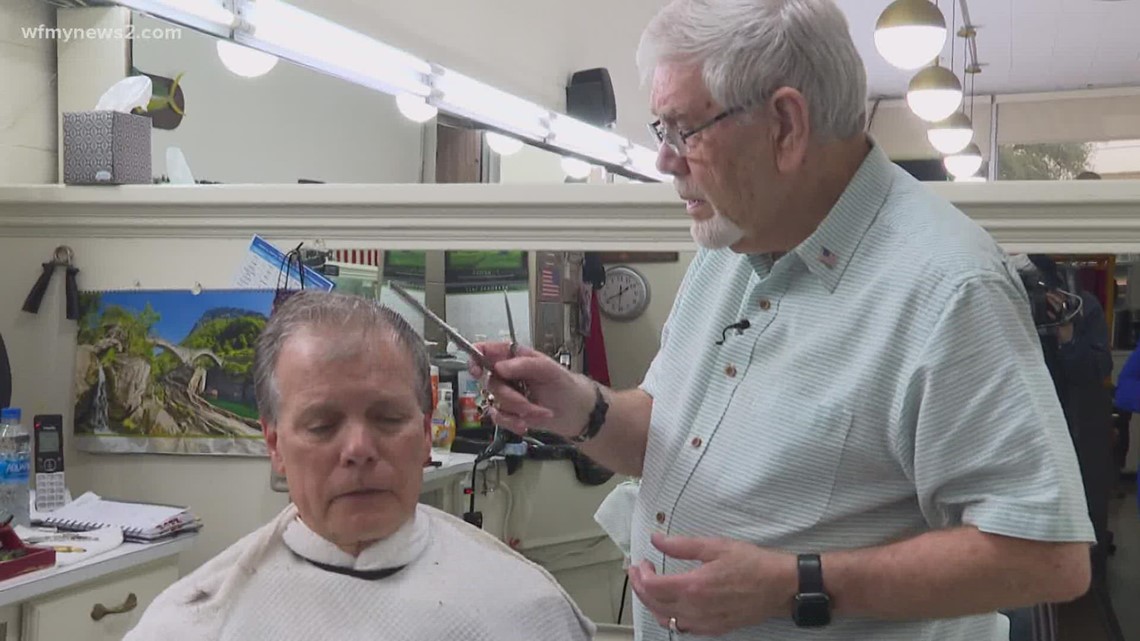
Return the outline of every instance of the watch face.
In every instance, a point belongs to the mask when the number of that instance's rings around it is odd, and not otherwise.
[[[830,599],[826,594],[818,593],[803,593],[796,596],[795,607],[793,613],[793,619],[798,627],[818,627],[828,625],[831,619],[830,610]]]

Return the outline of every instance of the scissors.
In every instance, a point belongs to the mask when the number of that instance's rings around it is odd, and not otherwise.
[[[461,349],[473,358],[476,363],[486,372],[491,372],[491,366],[482,352],[456,330],[409,293],[396,283],[389,281],[388,286],[405,301],[423,314],[428,319],[437,325],[444,333],[450,339]]]
[[[409,304],[418,310],[428,319],[434,323],[461,349],[466,353],[482,368],[486,375],[491,375],[492,366],[485,356],[476,346],[463,336],[453,327],[447,323],[396,283],[389,281],[389,287]],[[508,324],[511,336],[511,343],[510,352],[512,357],[516,355],[518,346],[515,336],[513,323],[508,302],[507,306]],[[521,393],[525,393],[525,385],[520,381],[512,381],[508,384]]]
[[[513,319],[509,302],[509,298],[506,291],[503,292],[510,339],[510,355],[513,357],[517,356],[518,346]]]

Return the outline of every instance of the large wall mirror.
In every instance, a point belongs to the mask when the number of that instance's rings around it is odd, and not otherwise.
[[[156,95],[166,94],[177,79],[175,106],[157,112],[152,137],[152,168],[156,178],[170,177],[166,153],[174,147],[182,152],[196,180],[209,182],[274,184],[307,181],[334,183],[420,183],[423,169],[424,127],[401,115],[392,97],[280,60],[269,69],[251,69],[241,58],[234,63],[224,44],[221,55],[217,38],[185,28],[172,30],[168,24],[135,12],[132,16],[137,32],[170,33],[172,37],[130,40],[132,72],[152,75]]]

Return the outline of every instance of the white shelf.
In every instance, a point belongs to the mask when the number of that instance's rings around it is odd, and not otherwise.
[[[0,608],[108,575],[179,554],[192,546],[197,535],[192,533],[157,543],[125,543],[103,554],[86,559],[72,565],[42,569],[0,582]]]
[[[93,238],[247,238],[255,232],[274,239],[322,239],[334,246],[339,243],[373,242],[387,249],[667,250],[684,251],[695,249],[688,230],[689,222],[671,184],[576,185],[491,185],[485,184],[283,185],[142,185],[114,187],[45,185],[0,187],[0,234],[11,237]],[[949,199],[1013,251],[1047,250],[1080,253],[1140,253],[1140,181],[1065,181],[1047,182],[929,183],[931,189]]]

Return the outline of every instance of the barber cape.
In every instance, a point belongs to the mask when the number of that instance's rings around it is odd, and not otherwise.
[[[159,595],[124,641],[311,641],[315,639],[374,641],[460,639],[467,641],[572,641],[593,639],[596,627],[544,569],[530,562],[488,534],[442,511],[420,504],[413,519],[393,535],[352,557],[306,527],[291,504],[268,524],[246,536]]]

